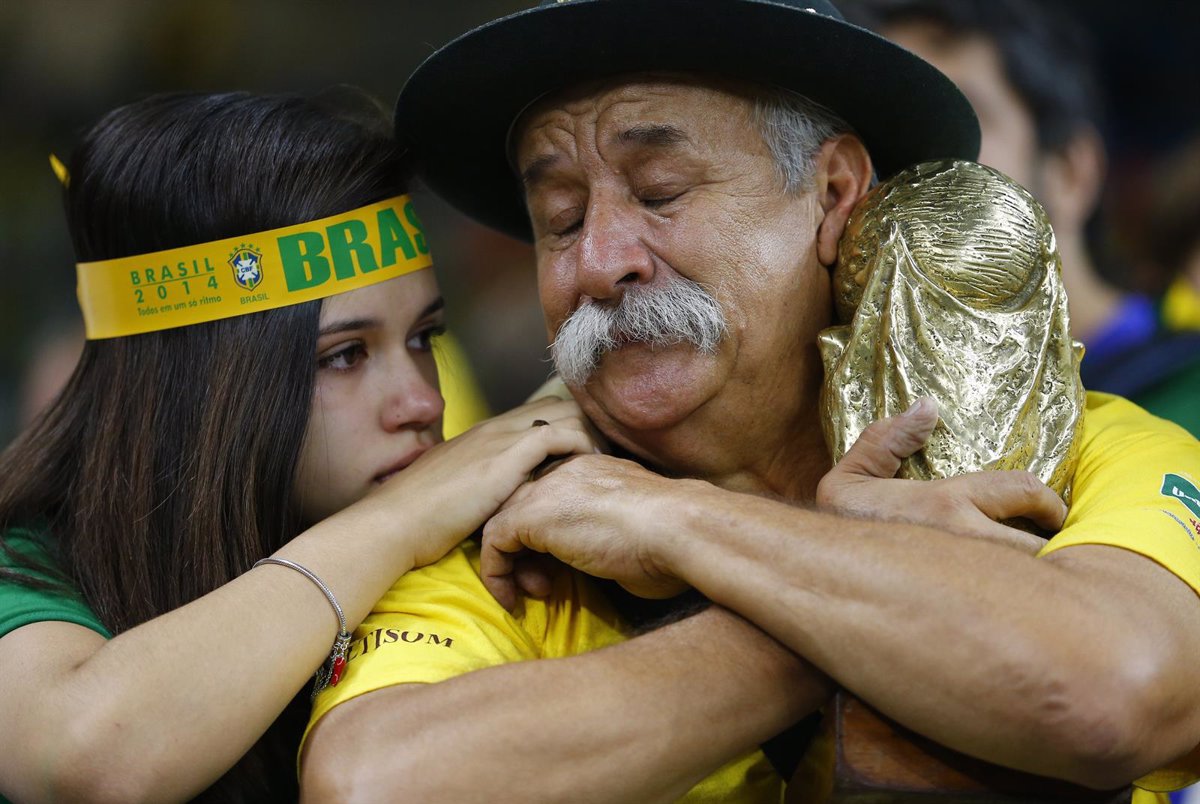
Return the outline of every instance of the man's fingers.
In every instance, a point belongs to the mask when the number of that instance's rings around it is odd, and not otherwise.
[[[552,557],[540,553],[526,552],[517,555],[513,574],[517,585],[522,592],[531,598],[544,599],[549,597],[553,591],[552,566],[555,561]]]
[[[506,610],[513,611],[516,607],[518,600],[518,588],[515,568],[517,556],[524,547],[515,538],[506,537],[502,528],[493,526],[495,517],[484,526],[480,558],[480,575],[485,587]]]
[[[902,414],[875,422],[868,426],[835,467],[835,471],[877,478],[893,478],[898,470],[903,459],[908,457],[925,445],[938,420],[936,400],[924,396]]]
[[[511,531],[506,531],[501,524],[492,524],[499,517],[495,517],[484,529],[480,560],[480,575],[485,587],[506,610],[514,611],[518,604],[518,597],[521,592],[531,597],[541,599],[549,597],[553,590],[552,565],[554,559],[550,556],[529,550]]]
[[[500,573],[493,569],[491,573],[481,573],[481,578],[486,589],[506,611],[512,611],[516,608],[518,597],[518,590],[514,575]]]
[[[1067,507],[1055,492],[1030,473],[1022,471],[988,471],[965,476],[961,480],[970,482],[970,499],[985,515],[994,520],[1025,518],[1047,531],[1056,532],[1061,529],[1067,514]]]

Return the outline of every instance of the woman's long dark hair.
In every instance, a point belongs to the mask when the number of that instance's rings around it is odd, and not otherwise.
[[[5,529],[22,526],[42,533],[62,575],[114,634],[174,609],[229,582],[297,534],[299,523],[291,505],[293,484],[310,409],[320,302],[147,334],[88,342],[66,389],[44,415],[0,457],[0,547]],[[333,215],[404,192],[409,167],[394,142],[387,116],[361,96],[344,92],[316,100],[287,96],[173,94],[150,98],[110,112],[89,133],[71,160],[65,208],[78,261],[111,259],[253,233]],[[201,798],[216,801],[296,800],[295,751],[308,708],[300,696],[253,750]],[[0,582],[30,582],[21,571],[0,571]]]

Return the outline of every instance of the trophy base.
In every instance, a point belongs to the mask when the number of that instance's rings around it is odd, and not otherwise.
[[[839,692],[826,708],[822,727],[789,785],[786,800],[790,804],[996,804],[1019,801],[1028,804],[1063,804],[1067,802],[1085,802],[1089,804],[1125,804],[1131,800],[1132,789],[1097,791],[1057,780],[1007,769],[949,750],[883,717],[861,701],[844,692]]]

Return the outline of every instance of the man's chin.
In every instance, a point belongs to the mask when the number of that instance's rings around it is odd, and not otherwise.
[[[624,432],[659,431],[676,427],[712,397],[720,386],[715,376],[719,368],[718,355],[703,354],[689,344],[655,348],[643,343],[632,343],[607,354],[577,395],[589,415],[602,426],[607,422]]]

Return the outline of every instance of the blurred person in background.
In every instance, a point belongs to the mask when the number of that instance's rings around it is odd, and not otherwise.
[[[1146,250],[1158,270],[1166,279],[1167,288],[1163,303],[1163,319],[1168,328],[1177,331],[1200,331],[1200,132],[1196,132],[1185,145],[1163,159],[1155,172],[1156,202],[1150,213]]]
[[[1087,388],[1119,394],[1200,434],[1200,416],[1172,401],[1184,390],[1168,390],[1177,380],[1147,371],[1147,356],[1160,351],[1162,335],[1155,303],[1148,296],[1122,291],[1102,277],[1087,243],[1086,228],[1099,203],[1106,170],[1106,149],[1097,129],[1101,108],[1086,32],[1073,19],[1033,0],[844,0],[846,14],[927,60],[958,84],[977,112],[983,134],[979,162],[996,168],[1031,191],[1043,203],[1052,223],[1062,259],[1064,282],[1068,290],[1073,335],[1087,346],[1080,374]]]
[[[1164,280],[1166,290],[1161,303],[1162,332],[1155,350],[1148,350],[1139,364],[1131,368],[1145,375],[1147,388],[1137,398],[1148,409],[1179,422],[1200,437],[1200,136],[1194,136],[1192,140],[1163,160],[1154,173],[1154,193],[1148,217],[1144,252],[1152,262],[1154,272]]]

